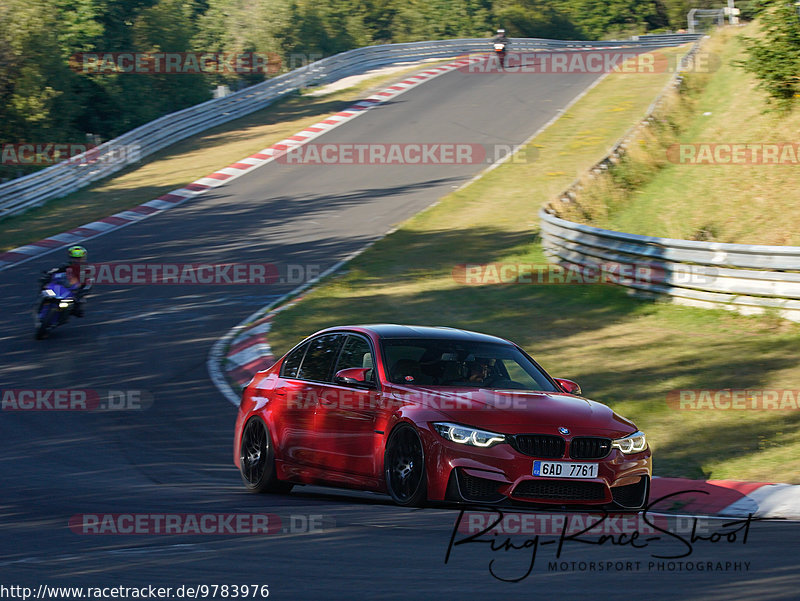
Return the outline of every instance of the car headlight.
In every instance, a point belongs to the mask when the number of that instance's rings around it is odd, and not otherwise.
[[[435,430],[444,438],[455,443],[485,448],[501,443],[506,442],[506,435],[452,423],[434,423]]]
[[[639,431],[619,439],[612,440],[612,447],[618,449],[625,454],[630,454],[642,452],[647,448],[646,436],[643,432]]]

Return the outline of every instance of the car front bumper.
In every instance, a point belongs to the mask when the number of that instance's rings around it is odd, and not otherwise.
[[[605,505],[613,503],[621,507],[635,509],[646,505],[652,468],[650,449],[628,456],[615,448],[603,459],[540,458],[547,461],[573,461],[598,464],[597,478],[538,477],[533,475],[533,462],[539,458],[526,455],[506,443],[487,448],[479,448],[448,442],[429,430],[425,436],[429,499],[434,500],[450,500],[475,503],[500,503],[506,501],[535,504],[568,505]]]

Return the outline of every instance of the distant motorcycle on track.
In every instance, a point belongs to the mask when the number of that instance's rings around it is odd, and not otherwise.
[[[496,35],[493,40],[493,47],[495,55],[498,60],[500,69],[503,70],[505,67],[505,63],[507,48],[509,44],[509,40],[504,29],[498,29]]]

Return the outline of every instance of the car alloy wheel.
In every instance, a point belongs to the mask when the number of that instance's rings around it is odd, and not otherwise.
[[[270,435],[267,427],[261,419],[253,418],[247,423],[243,432],[240,448],[240,471],[246,487],[253,492],[260,492],[285,493],[291,490],[292,484],[280,481],[275,475],[274,454]]]
[[[384,463],[386,484],[389,493],[396,503],[403,506],[421,506],[427,499],[427,486],[423,448],[420,438],[416,430],[411,425],[400,425],[393,431],[387,444]]]

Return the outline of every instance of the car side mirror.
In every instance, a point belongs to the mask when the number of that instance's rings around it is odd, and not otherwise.
[[[567,379],[559,378],[554,378],[555,380],[564,391],[570,394],[579,395],[581,394],[581,389],[579,385],[575,382],[571,380]]]
[[[334,383],[347,386],[354,386],[359,387],[374,388],[375,385],[371,378],[372,368],[350,368],[340,370],[335,374]]]

